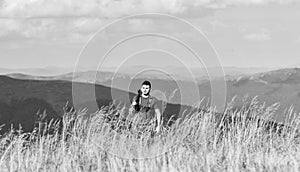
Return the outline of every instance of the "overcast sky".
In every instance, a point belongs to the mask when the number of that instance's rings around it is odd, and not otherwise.
[[[29,0],[0,0],[0,68],[25,68],[50,66],[71,67],[76,63],[78,56],[82,49],[92,37],[96,31],[119,18],[131,15],[145,13],[160,13],[173,15],[190,22],[204,33],[219,55],[222,65],[226,66],[249,67],[266,67],[300,65],[300,4],[299,0]],[[198,45],[206,50],[204,42],[198,43],[199,39],[203,39],[190,30],[173,21],[157,17],[134,18],[98,34],[93,48],[87,48],[83,54],[87,60],[81,65],[86,66],[98,64],[103,53],[104,49],[98,47],[108,46],[106,50],[118,40],[124,39],[124,35],[139,32],[151,32],[167,31],[172,35],[179,35],[183,38],[188,39],[191,47]],[[143,38],[127,41],[120,49],[116,49],[106,60],[105,65],[115,65],[118,60],[119,64],[145,63],[147,59],[153,59],[147,62],[156,65],[181,65],[185,64],[197,66],[197,64],[188,59],[189,54],[175,42],[161,38]],[[144,49],[157,49],[154,51],[141,51]],[[211,58],[208,53],[204,58]],[[93,56],[99,59],[90,58],[86,56]],[[126,56],[127,61],[120,57]],[[125,55],[124,50],[129,51]],[[159,51],[160,46],[163,50]],[[140,47],[135,49],[132,47]]]

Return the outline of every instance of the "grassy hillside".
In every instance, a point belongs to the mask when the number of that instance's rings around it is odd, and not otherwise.
[[[56,124],[49,124],[43,129],[36,132],[19,134],[18,132],[7,134],[0,139],[0,149],[1,153],[0,166],[0,171],[147,171],[245,171],[300,171],[299,134],[295,127],[286,128],[280,133],[268,130],[262,125],[258,125],[256,120],[248,121],[246,115],[255,116],[262,113],[264,117],[270,116],[270,112],[277,110],[272,107],[265,109],[260,102],[251,101],[250,106],[246,106],[238,112],[227,109],[229,117],[242,119],[239,123],[233,123],[226,125],[225,121],[216,126],[214,111],[207,112],[192,113],[180,123],[176,123],[170,128],[164,128],[151,139],[147,131],[138,137],[136,131],[126,128],[126,123],[118,125],[123,127],[118,130],[110,126],[114,125],[105,119],[111,111],[100,111],[93,114],[89,120],[80,118],[85,112],[75,115],[71,113],[64,114],[64,127],[62,133],[43,134]],[[293,120],[296,127],[300,122],[299,118]]]

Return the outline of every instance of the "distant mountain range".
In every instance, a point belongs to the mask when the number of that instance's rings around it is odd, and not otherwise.
[[[17,68],[13,69],[9,68],[0,68],[0,74],[3,75],[10,73],[21,73],[29,75],[49,76],[58,75],[66,73],[70,71],[72,71],[72,69],[71,68],[53,67],[52,67],[48,66],[50,67],[38,68]]]
[[[232,76],[226,76],[227,92],[227,103],[231,100],[233,96],[237,95],[237,98],[235,102],[235,106],[240,107],[243,101],[242,100],[245,95],[248,95],[250,99],[257,95],[259,100],[262,102],[266,102],[266,105],[270,105],[276,102],[280,102],[281,104],[277,114],[273,117],[278,121],[284,121],[285,117],[284,112],[290,105],[294,105],[294,110],[300,111],[300,68],[288,68],[286,69],[281,69],[263,72],[255,72],[249,69],[249,74],[245,74],[245,71],[242,75]],[[159,78],[159,76],[153,77],[150,75],[136,78],[132,78],[131,72],[114,75],[112,72],[101,72],[95,75],[95,71],[88,71],[86,72],[79,72],[74,74],[74,79],[72,73],[50,77],[41,77],[18,74],[12,74],[6,75],[14,78],[30,80],[56,80],[71,81],[87,83],[94,83],[113,88],[122,90],[126,92],[131,92],[135,93],[143,80],[148,79],[153,83],[153,90],[160,91],[169,95],[175,90],[178,90],[168,102],[175,104],[180,104],[190,106],[199,101],[196,95],[195,97],[195,92],[198,88],[200,97],[211,97],[211,84],[209,80],[205,79],[194,82],[190,80],[174,80]],[[156,91],[156,95],[159,99],[164,100],[164,97]],[[218,80],[218,77],[215,77],[214,80]]]
[[[286,109],[293,105],[294,110],[300,113],[300,68],[290,68],[288,69],[282,69],[246,76],[233,79],[227,81],[228,92],[231,96],[235,94],[238,95],[243,95],[247,93],[251,97],[258,95],[259,100],[264,102],[268,105],[276,102],[280,102],[279,112],[274,118],[279,121],[284,121],[285,117],[283,114]],[[241,104],[241,96],[237,101],[237,106]]]
[[[61,67],[49,66],[42,68],[13,68],[15,69],[7,68],[0,68],[0,75],[4,75],[12,73],[19,73],[27,75],[40,76],[51,76],[62,75],[68,73],[72,73],[75,69],[71,67]],[[172,76],[176,76],[182,80],[186,79],[190,80],[192,76],[188,73],[182,71],[191,71],[198,80],[204,79],[208,79],[208,75],[206,69],[210,69],[212,76],[210,77],[223,77],[217,72],[220,67],[210,67],[206,68],[202,67],[188,67],[190,68],[171,66],[166,66],[169,72],[168,74]],[[226,76],[236,76],[247,75],[256,73],[260,72],[264,72],[273,70],[280,69],[280,67],[246,67],[248,68],[242,67],[236,67],[226,66],[222,67],[224,71]],[[123,67],[117,70],[115,67],[105,68],[101,68],[101,72],[106,71],[111,73],[115,73],[129,75],[133,76],[138,72],[136,71],[141,71],[145,69],[156,68],[155,66],[139,65],[132,65],[134,66]],[[157,79],[167,79],[168,76],[164,75],[157,75],[157,73],[152,73],[148,70],[147,75]],[[97,69],[97,67],[77,67],[77,72],[83,72],[88,71],[92,69]]]

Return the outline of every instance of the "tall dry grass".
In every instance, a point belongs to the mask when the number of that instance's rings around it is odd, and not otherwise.
[[[226,111],[227,116],[220,122],[215,118],[216,114],[213,110],[191,114],[184,119],[178,120],[170,128],[164,127],[160,134],[152,138],[146,133],[140,137],[134,132],[128,129],[126,121],[116,120],[107,120],[109,115],[115,115],[110,111],[100,110],[93,114],[89,114],[89,118],[83,118],[87,115],[85,110],[74,112],[65,112],[63,120],[63,128],[59,129],[59,124],[55,122],[44,124],[40,123],[39,128],[31,133],[23,133],[16,131],[12,131],[1,138],[0,143],[1,156],[0,161],[0,171],[7,171],[298,171],[300,163],[300,144],[297,135],[297,127],[300,121],[298,117],[293,118],[293,125],[284,128],[280,133],[268,130],[262,125],[258,125],[256,117],[248,120],[247,116],[263,116],[265,121],[276,109],[276,105],[268,107],[252,99],[249,105],[237,111],[231,110],[229,105]],[[227,122],[227,118],[238,119],[238,122]]]

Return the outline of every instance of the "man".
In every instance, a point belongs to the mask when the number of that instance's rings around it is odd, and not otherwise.
[[[151,129],[151,135],[153,135],[153,128],[157,134],[160,130],[161,126],[161,114],[159,109],[157,103],[158,100],[154,97],[150,95],[151,88],[151,84],[149,81],[145,81],[141,84],[141,88],[138,91],[138,95],[133,97],[132,103],[131,110],[134,115],[134,124],[139,128],[137,129],[142,129],[142,133],[146,127]],[[155,120],[156,118],[157,122]]]

